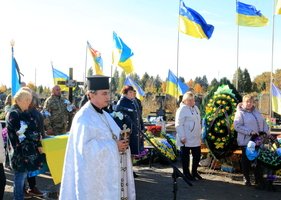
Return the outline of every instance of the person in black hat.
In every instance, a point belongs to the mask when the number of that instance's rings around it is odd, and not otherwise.
[[[135,200],[135,188],[131,162],[130,158],[125,160],[127,167],[127,182],[125,190],[121,190],[121,175],[120,154],[123,152],[129,152],[127,139],[119,140],[121,130],[110,115],[102,109],[107,107],[110,101],[109,88],[109,77],[98,75],[87,78],[88,95],[89,99],[87,103],[77,112],[73,120],[69,136],[64,163],[63,173],[61,185],[60,195],[59,199],[63,200],[66,199],[70,200],[79,199],[92,199],[93,195],[97,199],[104,199],[119,200],[124,198],[131,200]]]

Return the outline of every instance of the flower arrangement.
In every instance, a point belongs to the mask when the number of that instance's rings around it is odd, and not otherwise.
[[[151,126],[146,126],[147,131],[154,135],[155,136],[160,136],[161,130],[161,126],[155,125]]]
[[[166,137],[167,142],[171,145],[176,156],[178,155],[178,151],[176,145],[176,139],[174,135],[163,132],[161,132],[161,137],[162,135],[165,139]]]
[[[176,159],[176,155],[174,151],[173,145],[170,144],[168,140],[164,137],[164,133],[161,133],[161,137],[156,137],[151,133],[153,132],[147,131],[145,134],[149,139],[152,144],[150,144],[156,146],[160,150],[161,154],[172,161],[175,161]],[[148,142],[149,144],[149,141]]]
[[[210,98],[205,108],[205,116],[203,122],[203,129],[204,139],[211,152],[213,153],[215,157],[219,158],[225,156],[230,151],[234,141],[236,137],[236,131],[235,133],[233,122],[237,104],[237,100],[228,85],[221,85],[214,94],[212,98]]]
[[[278,140],[266,135],[261,135],[263,136],[259,136],[262,138],[262,142],[259,146],[259,154],[257,158],[257,159],[270,168],[276,170],[276,169],[280,169],[281,165],[281,151],[280,144],[278,141]]]

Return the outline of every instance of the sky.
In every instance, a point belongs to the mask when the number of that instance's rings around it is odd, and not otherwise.
[[[238,27],[235,22],[236,14],[236,0],[184,0],[186,6],[191,7],[202,15],[208,24],[212,24],[215,28],[212,36],[209,40],[203,39],[197,39],[178,32],[178,13],[179,1],[174,0],[70,0],[12,0],[8,1],[0,1],[0,83],[11,87],[11,40],[15,41],[14,54],[23,75],[23,81],[27,83],[31,82],[37,85],[52,86],[53,82],[51,66],[51,61],[56,69],[68,74],[69,68],[73,68],[74,80],[83,81],[85,76],[85,72],[92,64],[92,58],[86,48],[86,42],[89,41],[93,48],[101,52],[104,63],[104,74],[110,76],[112,67],[111,63],[113,44],[113,31],[115,31],[132,50],[135,54],[132,58],[136,72],[140,77],[146,72],[152,76],[159,75],[163,81],[167,78],[169,69],[187,81],[206,75],[209,82],[214,78],[228,77],[231,81],[234,73],[238,66],[249,71],[252,79],[256,76],[266,71],[270,71],[273,65],[273,71],[281,67],[281,14],[275,17],[274,30],[273,34],[273,0],[245,0],[241,2],[253,5],[269,19],[269,25],[260,28],[244,27]]]

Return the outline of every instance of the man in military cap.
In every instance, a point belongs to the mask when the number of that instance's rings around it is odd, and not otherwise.
[[[46,114],[45,113],[45,117],[46,117],[44,122],[46,129],[48,135],[57,135],[66,133],[67,129],[67,125],[69,117],[70,112],[68,112],[72,110],[67,109],[70,104],[70,102],[61,95],[61,90],[60,86],[56,85],[52,88],[52,93],[50,97],[48,97],[44,103],[43,111],[44,110]]]
[[[126,169],[122,169],[126,171],[126,177],[127,181],[126,188],[126,195],[121,189],[121,167],[120,163],[121,159],[120,153],[125,152],[130,152],[127,139],[119,139],[121,130],[110,115],[102,109],[107,107],[110,102],[109,83],[109,77],[97,75],[87,78],[88,96],[89,100],[76,114],[72,122],[66,152],[64,163],[60,194],[59,200],[94,199],[103,199],[118,200],[122,199],[135,200],[135,188],[131,162],[129,153],[127,159],[123,162],[126,162]]]

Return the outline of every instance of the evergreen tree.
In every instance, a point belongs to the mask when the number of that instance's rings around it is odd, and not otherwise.
[[[147,72],[145,72],[140,81],[140,85],[144,90],[146,88],[146,84],[147,82],[150,78],[150,77]]]
[[[260,86],[261,91],[265,91],[266,89],[266,83],[264,82],[262,82],[261,88]]]
[[[202,86],[204,91],[207,91],[207,89],[209,85],[206,75],[204,75],[202,79],[202,83],[201,86]]]
[[[216,78],[215,78],[211,81],[211,85],[209,86],[213,86],[218,84],[218,82]]]
[[[211,82],[209,86],[208,87],[209,92],[211,90],[218,85],[218,82],[216,78],[214,78]]]
[[[260,92],[258,88],[256,83],[254,81],[252,84],[252,91],[255,92],[259,93]]]
[[[125,71],[122,71],[121,76],[120,74],[118,89],[117,93],[120,93],[123,87],[124,87],[124,83],[126,78],[126,74]]]
[[[116,67],[113,74],[113,77],[111,79],[111,84],[110,82],[111,86],[111,92],[114,94],[117,92],[119,84],[119,73]]]
[[[161,89],[162,83],[163,82],[160,77],[161,76],[157,75],[154,81],[154,85],[156,89],[157,93],[161,93]]]
[[[250,75],[247,69],[244,69],[243,74],[243,90],[244,88],[243,92],[245,93],[249,93],[252,92],[252,84],[251,80]]]
[[[135,83],[140,84],[140,78],[138,74],[134,73],[133,72],[130,76],[134,81]]]
[[[237,76],[238,78],[238,92],[242,92],[244,91],[243,78],[243,73],[240,67],[239,67],[236,71],[233,77],[232,84],[236,86],[237,84]],[[238,72],[238,77],[237,75]]]
[[[42,94],[43,92],[43,86],[41,85],[40,84],[37,88],[37,93]]]

